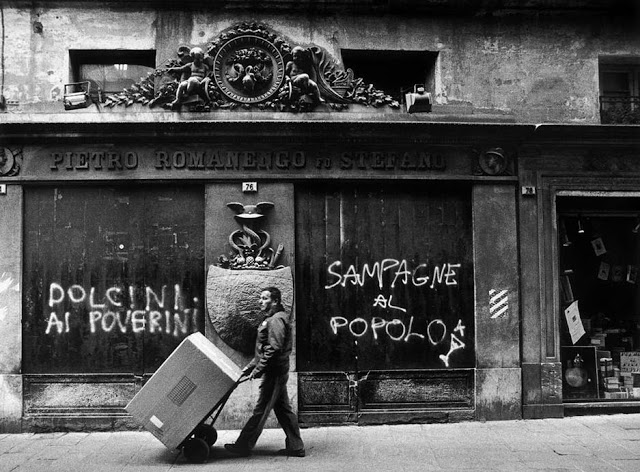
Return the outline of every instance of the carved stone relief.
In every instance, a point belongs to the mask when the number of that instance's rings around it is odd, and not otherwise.
[[[480,151],[475,150],[477,161],[477,165],[475,170],[475,174],[480,175],[494,176],[509,175],[512,173],[511,166],[511,160],[509,155],[502,147],[493,147],[491,148]]]
[[[283,304],[287,310],[291,310],[293,299],[293,281],[291,268],[276,264],[282,255],[283,247],[281,243],[275,251],[271,246],[271,235],[260,227],[266,213],[275,206],[270,202],[261,202],[254,204],[244,204],[237,202],[230,202],[226,206],[236,213],[235,218],[242,228],[231,233],[228,240],[232,253],[219,256],[217,266],[210,266],[207,278],[207,304],[209,319],[214,332],[209,331],[207,335],[211,340],[217,337],[234,350],[246,354],[252,354],[256,329],[264,317],[257,302],[261,289],[268,286],[276,286],[281,290]]]
[[[22,149],[16,149],[12,150],[4,147],[0,147],[0,177],[8,177],[15,176],[19,174],[21,168],[22,158]]]
[[[344,70],[331,59],[326,51],[317,46],[292,46],[281,36],[258,23],[242,23],[222,33],[206,47],[206,53],[199,47],[180,46],[176,59],[171,60],[120,94],[108,96],[104,106],[111,107],[120,105],[129,106],[136,103],[151,107],[160,106],[167,109],[175,109],[185,106],[194,111],[211,111],[216,109],[253,108],[291,112],[312,110],[319,106],[337,110],[345,109],[351,104],[377,107],[384,106],[399,108],[399,103],[386,93],[355,77],[351,69]]]
[[[246,205],[236,202],[231,202],[226,205],[238,214],[234,217],[242,226],[242,230],[237,230],[231,233],[228,240],[233,252],[228,259],[224,254],[219,257],[219,266],[224,268],[237,269],[275,269],[284,247],[280,244],[275,252],[271,246],[271,236],[264,230],[256,227],[263,218],[265,212],[273,208],[274,204],[270,202],[260,202],[254,205]]]

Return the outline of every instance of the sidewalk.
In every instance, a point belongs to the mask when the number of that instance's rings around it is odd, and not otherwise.
[[[189,471],[346,471],[350,472],[409,471],[619,471],[640,472],[640,414],[629,415],[591,416],[554,419],[499,422],[442,424],[329,427],[302,429],[307,451],[306,458],[290,458],[274,455],[284,444],[283,432],[277,429],[265,430],[251,458],[232,457],[223,448],[224,443],[235,441],[238,431],[220,431],[209,462],[202,464],[188,464],[181,454],[167,449],[148,432],[69,433],[0,435],[0,471],[50,472]]]

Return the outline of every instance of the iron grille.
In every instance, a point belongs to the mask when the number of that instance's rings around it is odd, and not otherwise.
[[[607,96],[600,96],[600,115],[602,124],[640,124],[640,96],[615,97]]]

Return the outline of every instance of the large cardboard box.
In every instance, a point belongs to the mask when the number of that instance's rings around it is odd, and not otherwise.
[[[204,420],[216,404],[232,387],[241,374],[240,368],[212,343],[200,333],[194,333],[185,338],[129,403],[125,409],[129,414],[163,443],[168,448],[175,449],[188,437],[198,424]]]

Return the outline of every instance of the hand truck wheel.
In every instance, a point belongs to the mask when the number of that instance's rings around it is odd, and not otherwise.
[[[195,463],[201,463],[205,462],[208,458],[210,453],[210,447],[204,439],[196,437],[192,437],[186,441],[183,447],[183,453],[188,462]]]
[[[211,425],[203,423],[197,426],[194,432],[194,437],[204,439],[205,441],[210,447],[214,445],[217,440],[218,436],[216,429]]]

